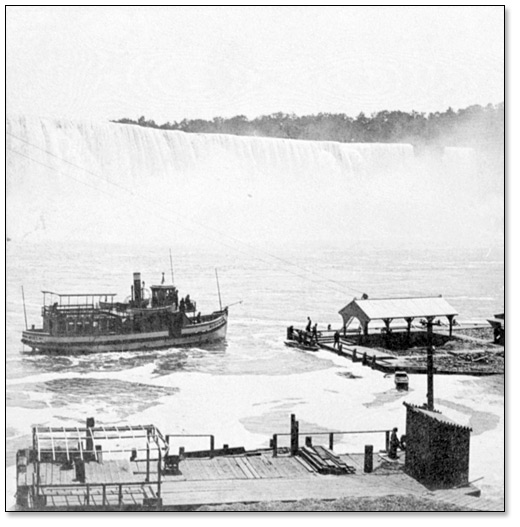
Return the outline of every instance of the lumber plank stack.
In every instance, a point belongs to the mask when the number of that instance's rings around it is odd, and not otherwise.
[[[355,474],[355,468],[348,465],[328,449],[322,446],[303,446],[298,453],[301,458],[316,471],[321,474],[332,474],[336,475],[349,474]]]

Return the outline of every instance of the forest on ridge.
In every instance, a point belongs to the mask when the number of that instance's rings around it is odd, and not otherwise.
[[[176,130],[188,133],[211,133],[307,140],[334,141],[346,143],[411,143],[417,146],[466,146],[490,149],[504,149],[504,102],[496,105],[489,104],[485,106],[475,105],[456,111],[450,108],[443,112],[424,113],[383,110],[368,116],[363,113],[354,118],[344,114],[326,113],[300,116],[280,112],[249,119],[242,114],[230,118],[216,117],[210,120],[198,119],[186,119],[158,124],[153,120],[142,116],[137,119],[123,118],[112,122],[135,125],[165,130]]]

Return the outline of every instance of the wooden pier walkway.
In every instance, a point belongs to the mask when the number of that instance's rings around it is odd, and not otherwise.
[[[478,510],[502,511],[501,504],[471,496],[471,488],[431,492],[403,471],[404,456],[394,462],[378,452],[373,454],[373,472],[364,473],[365,454],[337,454],[341,461],[355,469],[355,473],[340,475],[321,475],[298,456],[284,454],[273,457],[271,450],[262,450],[240,455],[182,459],[177,473],[162,475],[159,491],[156,459],[152,461],[147,475],[145,461],[114,460],[85,463],[85,482],[79,482],[74,479],[74,470],[60,468],[59,464],[41,463],[40,468],[43,502],[40,509],[37,504],[32,504],[32,510],[58,511],[147,510],[160,510],[164,511],[193,510],[205,505],[280,501],[321,500],[393,496],[408,496],[425,497]],[[30,464],[24,478],[33,479]],[[158,491],[161,499],[159,508]]]
[[[398,462],[388,469],[388,462],[378,454],[374,454],[373,462],[374,470],[369,474],[363,472],[364,454],[340,455],[341,460],[356,469],[355,474],[337,475],[322,475],[314,470],[298,456],[280,455],[273,457],[272,451],[267,450],[236,456],[222,456],[210,458],[187,458],[181,461],[178,473],[171,475],[162,475],[160,488],[161,510],[173,510],[192,509],[205,505],[268,501],[296,501],[304,499],[337,499],[343,497],[367,497],[393,495],[423,494],[427,489],[403,472]],[[157,480],[157,464],[152,461],[146,482],[145,461],[113,460],[85,463],[85,482],[79,482],[74,479],[74,469],[61,469],[59,464],[41,463],[40,470],[42,509],[47,511],[102,510],[156,510],[158,493]],[[31,464],[23,478],[32,479]],[[38,504],[32,504],[32,509],[38,509]]]
[[[362,362],[367,366],[387,374],[392,374],[397,371],[403,371],[414,374],[427,374],[426,355],[400,355],[377,348],[373,348],[357,344],[350,334],[340,336],[339,347],[335,347],[330,332],[322,332],[326,335],[318,340],[318,344],[320,348],[356,362]],[[438,351],[436,356],[440,358],[435,365],[435,373],[443,375],[461,374],[478,375],[488,375],[503,373],[503,366],[475,367],[471,364],[461,363],[458,367],[453,363],[457,361],[456,352],[444,353]],[[469,343],[481,345],[486,342],[478,338],[460,334],[455,337]],[[459,354],[466,355],[472,351],[464,348]],[[435,330],[441,335],[447,336],[448,332],[444,330]],[[491,350],[495,348],[499,351],[501,347],[488,343]],[[440,362],[447,359],[449,364],[443,366]],[[412,329],[412,331],[422,331],[419,329]],[[479,348],[476,352],[482,352]]]

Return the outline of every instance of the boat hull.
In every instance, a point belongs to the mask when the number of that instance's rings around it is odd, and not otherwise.
[[[39,330],[28,330],[23,332],[22,343],[28,346],[35,352],[65,354],[114,352],[152,350],[174,347],[192,346],[211,343],[225,339],[227,331],[227,313],[222,315],[208,322],[183,327],[180,335],[173,336],[166,330],[142,333],[74,336],[54,336]]]

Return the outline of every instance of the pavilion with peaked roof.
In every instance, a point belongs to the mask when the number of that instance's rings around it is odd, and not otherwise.
[[[399,319],[406,321],[409,334],[414,319],[419,318],[432,323],[435,318],[446,317],[449,323],[449,333],[451,338],[454,318],[458,313],[441,295],[433,297],[382,298],[378,299],[372,299],[365,296],[360,299],[354,298],[350,303],[339,311],[343,319],[345,331],[354,319],[358,320],[363,330],[364,335],[368,335],[369,323],[376,320],[382,320],[389,332],[392,320]]]

